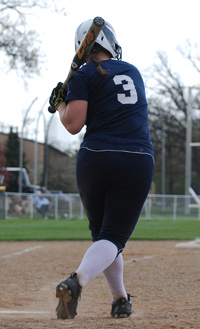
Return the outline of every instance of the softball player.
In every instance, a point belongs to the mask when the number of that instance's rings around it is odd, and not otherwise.
[[[121,60],[122,50],[116,39],[114,28],[106,21],[104,26],[98,37],[86,62],[75,74],[69,82],[67,93],[61,89],[62,83],[58,83],[57,87],[53,89],[50,99],[50,105],[58,109],[61,122],[71,134],[77,134],[86,124],[86,132],[77,157],[77,184],[82,202],[89,221],[89,226],[94,243],[86,252],[77,270],[68,278],[56,287],[56,296],[60,299],[57,308],[57,318],[66,319],[75,317],[78,304],[78,300],[85,285],[99,274],[103,273],[112,297],[111,316],[116,317],[126,317],[131,315],[132,311],[131,297],[126,291],[123,280],[123,261],[122,252],[129,238],[133,232],[151,185],[154,166],[153,153],[148,124],[148,108],[143,80],[140,73],[136,67]],[[78,27],[75,37],[75,51],[78,49],[93,20],[88,20]]]

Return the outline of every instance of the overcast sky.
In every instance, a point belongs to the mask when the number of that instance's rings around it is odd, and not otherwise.
[[[123,60],[130,62],[136,66],[142,73],[156,61],[156,52],[159,50],[165,51],[168,55],[169,60],[172,64],[175,71],[177,71],[186,85],[200,84],[200,78],[183,59],[176,49],[179,45],[183,47],[187,38],[193,43],[199,43],[200,19],[199,21],[200,4],[200,0],[192,0],[188,1],[184,0],[141,0],[137,1],[131,0],[122,1],[104,0],[97,2],[86,0],[85,1],[63,0],[62,2],[68,14],[64,17],[53,14],[44,15],[44,11],[39,11],[36,17],[32,18],[32,23],[40,35],[42,42],[42,50],[46,55],[46,62],[40,76],[36,76],[32,79],[28,81],[29,87],[25,91],[23,83],[15,74],[10,72],[5,75],[0,69],[1,105],[1,113],[0,122],[11,125],[18,126],[21,130],[24,114],[34,98],[38,97],[30,111],[29,116],[36,119],[41,108],[49,96],[53,87],[60,81],[64,81],[67,75],[71,61],[75,53],[74,46],[74,36],[77,26],[83,21],[97,16],[101,16],[112,24],[116,32],[118,41],[122,47]],[[54,123],[56,139],[61,139],[71,143],[77,139],[74,137],[70,138],[69,134],[64,132],[64,128],[59,124]],[[52,115],[47,112],[47,104],[44,110],[47,122]],[[43,130],[43,126],[42,119],[38,129]],[[36,122],[31,125],[35,130]],[[55,114],[55,118],[58,118],[58,114]]]

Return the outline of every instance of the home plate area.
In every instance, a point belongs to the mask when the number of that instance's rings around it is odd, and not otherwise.
[[[199,291],[200,277],[200,239],[198,238],[193,241],[129,241],[123,253],[124,261],[124,278],[126,290],[132,296],[133,312],[130,318],[120,319],[111,318],[110,313],[112,299],[102,273],[93,280],[83,289],[77,310],[78,314],[73,320],[57,320],[55,311],[58,301],[55,295],[55,289],[57,284],[76,270],[84,253],[91,244],[91,241],[84,241],[14,242],[0,242],[1,289],[0,300],[0,329],[73,329],[126,329],[130,328],[137,329],[200,329],[200,295]]]

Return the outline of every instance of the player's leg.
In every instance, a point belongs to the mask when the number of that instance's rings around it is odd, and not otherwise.
[[[84,208],[89,220],[89,227],[92,233],[93,241],[96,241],[102,226],[104,214],[105,199],[107,190],[107,166],[104,155],[99,153],[90,151],[84,149],[79,152],[77,163],[77,183]],[[85,254],[79,267],[76,271],[78,275],[80,284],[84,286],[112,263],[116,257],[118,252],[117,247],[111,242],[103,238],[101,241],[97,241],[89,248]]]
[[[107,188],[107,184],[103,166],[102,162],[102,158],[101,154],[86,150],[87,149],[81,149],[78,154],[77,161],[76,175],[78,188],[81,199],[84,209],[89,221],[89,226],[91,233],[93,242],[94,240],[95,242],[100,231],[102,224],[104,215],[104,211],[105,199]]]
[[[108,267],[111,265],[116,258],[117,254],[118,251],[116,246],[111,242],[107,240],[101,240],[94,243],[90,247],[86,252],[76,272],[78,276],[80,285],[83,287],[91,280],[101,273]]]
[[[81,292],[83,286],[84,286],[93,278],[103,271],[113,262],[117,255],[118,251],[117,247],[112,242],[103,239],[103,240],[95,242],[87,251],[84,256],[80,265],[75,273],[74,273],[68,278],[57,286],[56,295],[59,299],[59,302],[56,310],[58,318],[66,319],[67,318],[72,318],[77,314],[76,310]],[[103,173],[103,169],[101,163],[97,154],[82,149],[79,153],[77,161],[77,183],[84,208],[89,220],[89,226],[92,233],[93,241],[96,241],[102,225],[103,220],[106,190],[106,178]]]
[[[127,298],[127,294],[126,290],[124,286],[123,275],[123,260],[122,253],[120,253],[111,265],[104,270],[103,273],[108,286],[111,294],[112,296],[113,301],[117,301],[118,299],[122,297]]]
[[[118,250],[123,250],[125,245],[133,231],[138,220],[151,185],[151,183],[153,172],[153,162],[151,156],[124,154],[118,155],[113,155],[113,159],[119,166],[113,167],[112,175],[110,175],[113,182],[106,194],[104,218],[101,230],[97,239],[106,239],[113,242],[118,248]],[[111,310],[111,315],[114,317],[125,317],[131,315],[131,306],[130,295],[126,293],[123,281],[123,267],[122,258],[117,261],[117,258],[104,272],[114,302],[113,302]]]
[[[82,149],[79,153],[77,165],[77,181],[84,208],[89,219],[90,227],[92,232],[93,240],[101,240],[102,242],[92,246],[89,251],[84,257],[78,273],[82,279],[84,284],[103,271],[114,261],[115,257],[114,248],[111,247],[113,243],[117,248],[118,252],[122,251],[125,245],[133,231],[150,188],[153,170],[153,162],[151,157],[147,155],[143,155],[115,152],[93,152]],[[110,248],[107,248],[106,241],[110,242]],[[92,263],[88,267],[88,262]]]
[[[131,235],[133,232],[139,218],[145,201],[150,189],[152,180],[154,166],[153,159],[148,155],[117,153],[113,152],[112,157],[111,155],[109,161],[113,163],[113,169],[110,173],[110,181],[109,188],[106,193],[104,212],[104,216],[102,226],[98,236],[98,240],[106,239],[117,245],[119,251],[122,251]]]
[[[150,187],[153,169],[152,159],[150,157],[142,158],[128,154],[105,152],[102,154],[97,154],[90,152],[85,156],[85,151],[78,157],[79,163],[77,174],[77,180],[80,193],[84,207],[89,219],[93,240],[100,240],[92,245],[84,257],[77,271],[83,286],[90,280],[110,266],[115,260],[116,254],[122,250],[133,231],[138,219]],[[117,301],[112,304],[111,314],[118,317],[131,315],[131,307],[130,296],[125,300],[123,291],[123,296]],[[71,285],[70,291],[73,296],[73,289],[80,292],[80,283],[76,275],[66,280],[62,287],[65,292],[65,287]],[[66,315],[70,300],[69,294],[67,294],[68,302],[65,307],[58,308],[64,310]],[[72,300],[77,307],[79,293],[75,295]],[[63,304],[63,297],[60,291],[61,298],[62,306]],[[123,277],[120,284],[123,284]],[[124,314],[124,308],[126,308],[126,312]]]

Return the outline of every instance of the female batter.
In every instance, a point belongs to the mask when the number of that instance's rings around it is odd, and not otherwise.
[[[78,154],[77,163],[77,184],[84,209],[89,221],[89,225],[94,243],[86,252],[77,270],[68,278],[56,287],[56,296],[60,299],[57,308],[57,318],[66,319],[75,317],[79,299],[83,287],[99,274],[103,273],[112,297],[111,316],[116,317],[126,317],[131,315],[132,311],[131,297],[126,291],[123,280],[123,261],[122,252],[134,229],[151,186],[154,167],[153,153],[148,124],[148,108],[143,80],[140,73],[136,67],[121,60],[121,48],[116,39],[115,33],[110,23],[106,22],[98,37],[86,62],[75,74],[69,82],[67,93],[61,90],[62,83],[58,83],[57,87],[53,89],[50,99],[50,105],[58,109],[61,122],[71,134],[77,134],[86,124],[86,132]],[[92,20],[88,20],[78,27],[75,38],[75,46],[76,52],[91,24]]]

